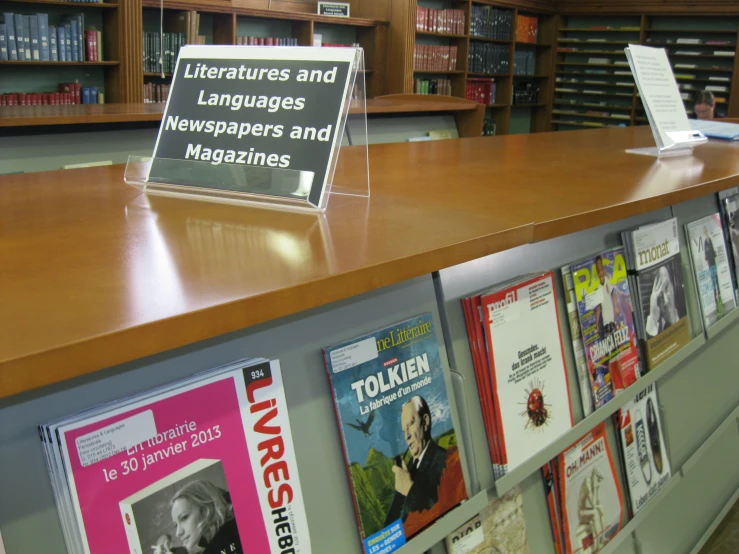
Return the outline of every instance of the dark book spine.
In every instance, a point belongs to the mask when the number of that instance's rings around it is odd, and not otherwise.
[[[26,61],[25,53],[24,32],[23,20],[22,15],[18,14],[13,14],[14,20],[16,39],[16,44],[18,60],[21,61]]]
[[[7,29],[6,24],[0,22],[0,60],[8,60],[8,52]]]
[[[26,15],[21,16],[23,20],[24,36],[24,43],[25,57],[26,61],[33,61],[32,52],[31,33],[31,29],[30,16]]]
[[[67,21],[64,26],[65,49],[66,55],[66,61],[70,62],[73,61],[77,61],[73,58],[72,51],[72,28],[71,23]]]
[[[40,44],[40,59],[43,61],[50,61],[49,36],[48,14],[42,13],[37,15],[38,21],[38,28]]]
[[[67,61],[66,52],[66,48],[65,29],[63,25],[59,25],[56,30],[57,32],[57,38],[58,60],[62,62]]]
[[[53,26],[49,26],[48,30],[49,38],[49,47],[50,61],[59,61],[58,55],[57,38],[57,29]]]
[[[2,13],[2,19],[6,26],[6,38],[8,45],[8,59],[12,61],[18,60],[18,56],[16,42],[14,14],[10,13]]]

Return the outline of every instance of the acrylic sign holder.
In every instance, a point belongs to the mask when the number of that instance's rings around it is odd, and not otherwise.
[[[665,132],[669,139],[673,141],[671,144],[664,144],[661,137],[659,130],[647,103],[644,101],[643,105],[657,146],[628,149],[624,150],[628,153],[663,158],[692,155],[694,146],[700,144],[707,142],[707,139],[701,132],[692,130]],[[641,87],[629,48],[627,46],[624,50],[638,90],[641,97],[644,97]]]
[[[308,199],[314,185],[312,172],[228,163],[213,164],[205,161],[129,156],[123,181],[145,193],[181,198],[255,206],[274,209],[321,212],[326,210],[331,195],[345,195],[369,198],[370,194],[367,131],[366,91],[363,49],[356,46],[347,92],[343,100],[338,137],[330,159],[325,188],[319,203],[315,204]],[[364,141],[358,141],[361,146],[344,146],[344,138],[349,121],[354,131],[364,135]],[[167,183],[159,182],[149,177],[152,164],[158,164],[158,174],[167,174]],[[350,170],[340,170],[350,158],[353,162]]]

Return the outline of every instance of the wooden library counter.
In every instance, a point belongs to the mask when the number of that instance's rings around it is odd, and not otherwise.
[[[0,176],[0,307],[0,397],[12,395],[336,301],[526,243],[567,234],[739,185],[739,148],[733,144],[712,142],[697,148],[693,157],[659,160],[624,153],[624,148],[651,144],[649,128],[623,128],[370,146],[371,200],[334,195],[324,216],[145,196],[122,182],[123,166]],[[359,151],[349,148],[341,156],[338,182],[364,170]]]

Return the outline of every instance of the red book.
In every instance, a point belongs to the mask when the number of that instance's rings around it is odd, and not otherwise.
[[[96,32],[88,30],[85,33],[86,53],[87,61],[95,61],[96,55],[96,45],[95,47],[96,39]]]

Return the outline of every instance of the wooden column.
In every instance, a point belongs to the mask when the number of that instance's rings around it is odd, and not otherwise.
[[[120,62],[118,66],[108,69],[106,80],[106,103],[143,103],[143,93],[142,6],[141,0],[119,0],[118,10],[105,10],[109,13],[105,27],[110,30],[104,36],[104,52],[107,59],[116,60]]]
[[[386,83],[386,89],[388,93],[413,93],[413,61],[415,41],[416,10],[417,4],[416,0],[400,1],[392,1],[391,16],[388,32],[388,73]]]

